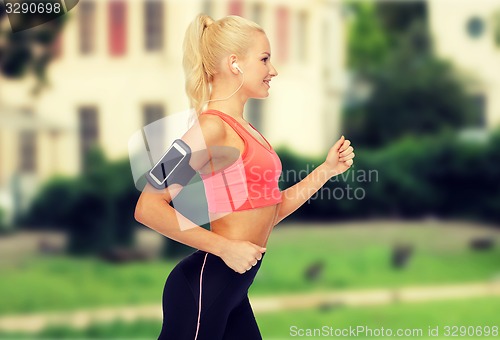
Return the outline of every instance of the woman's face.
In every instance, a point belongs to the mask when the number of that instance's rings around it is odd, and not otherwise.
[[[249,98],[266,98],[269,94],[270,82],[271,78],[279,75],[270,60],[271,54],[270,45],[267,36],[261,32],[255,32],[253,35],[253,39],[252,44],[247,53],[244,60],[238,63],[244,74],[244,83],[242,89]]]

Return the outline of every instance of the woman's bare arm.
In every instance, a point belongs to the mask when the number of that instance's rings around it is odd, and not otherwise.
[[[205,229],[195,224],[181,214],[169,205],[173,198],[184,188],[178,184],[174,184],[163,190],[157,190],[148,184],[146,185],[137,203],[135,213],[135,217],[137,221],[167,237],[192,247],[212,253],[219,256],[227,240],[223,237]],[[210,116],[201,116],[198,121],[181,139],[187,143],[194,152],[191,154],[189,164],[193,169],[198,170],[211,160],[209,155],[206,151],[209,145],[220,145],[224,142],[225,134],[223,123],[216,119]]]
[[[167,237],[197,249],[209,252],[220,257],[224,248],[226,247],[227,239],[195,224],[174,209],[169,204],[171,200],[182,188],[180,185],[172,185],[168,192],[160,193],[149,185],[142,193],[136,205],[135,216],[136,220],[148,227]]]
[[[273,225],[275,225],[298,209],[333,176],[338,175],[347,170],[353,163],[354,154],[349,140],[345,140],[343,135],[330,150],[325,161],[301,181],[281,192],[282,202],[278,204],[277,214]]]

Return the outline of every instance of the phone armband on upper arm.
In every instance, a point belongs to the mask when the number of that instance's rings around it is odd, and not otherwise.
[[[174,183],[179,184],[183,186],[187,185],[197,172],[189,164],[191,156],[191,148],[182,139],[176,139],[165,153],[152,169],[145,173],[145,177],[150,184],[157,189],[163,189]]]

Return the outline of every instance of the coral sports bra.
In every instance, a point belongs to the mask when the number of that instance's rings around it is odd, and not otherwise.
[[[266,139],[261,135],[269,147],[269,149],[261,143],[233,117],[217,110],[208,110],[201,113],[216,115],[222,119],[235,130],[244,142],[244,151],[236,161],[227,167],[216,171],[212,170],[211,174],[200,174],[204,184],[208,205],[208,210],[215,213],[239,211],[273,205],[282,202],[281,193],[278,186],[278,180],[281,174],[282,168],[280,159]],[[252,128],[256,129],[250,124]]]

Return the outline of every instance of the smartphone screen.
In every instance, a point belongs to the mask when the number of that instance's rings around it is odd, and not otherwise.
[[[181,153],[173,146],[164,156],[160,162],[151,170],[151,175],[155,177],[162,183],[164,183],[168,175],[172,172],[174,168],[185,156],[185,155]]]

